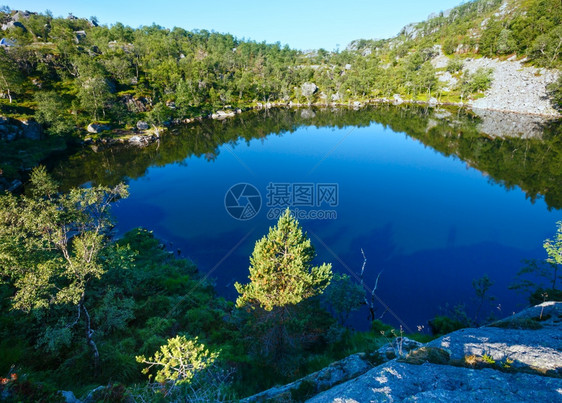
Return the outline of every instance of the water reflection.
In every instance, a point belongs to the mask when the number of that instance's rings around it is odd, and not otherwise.
[[[247,113],[222,121],[205,121],[171,130],[157,143],[144,148],[124,147],[96,150],[86,149],[65,159],[51,162],[52,170],[66,188],[88,182],[112,185],[124,180],[131,185],[131,196],[115,210],[121,232],[140,225],[155,230],[156,234],[191,258],[203,272],[212,272],[219,294],[235,298],[234,281],[246,281],[248,260],[255,243],[274,222],[267,219],[267,208],[251,221],[235,221],[224,208],[225,193],[236,183],[252,183],[265,197],[269,183],[339,183],[340,197],[336,220],[309,220],[302,222],[316,246],[319,261],[331,261],[338,272],[359,271],[362,263],[361,248],[368,257],[366,283],[371,286],[382,271],[378,294],[386,307],[380,306],[377,314],[398,323],[398,318],[412,328],[435,315],[443,304],[472,303],[472,280],[487,273],[495,283],[491,291],[506,316],[524,300],[506,289],[525,258],[543,258],[542,241],[552,234],[562,206],[562,133],[558,122],[534,122],[526,132],[518,116],[498,118],[455,110],[431,110],[408,107],[377,107],[357,111],[324,109],[305,110],[279,109]],[[365,325],[366,312],[360,312],[353,318],[358,328]]]

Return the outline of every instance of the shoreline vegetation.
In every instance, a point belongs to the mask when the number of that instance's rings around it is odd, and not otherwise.
[[[99,24],[96,18],[54,17],[50,12],[40,13],[0,8],[0,20],[3,28],[0,54],[0,188],[16,189],[29,173],[29,169],[46,158],[50,150],[57,150],[84,141],[90,144],[111,142],[144,145],[159,138],[164,127],[173,122],[189,123],[208,116],[223,119],[244,110],[275,106],[318,107],[329,106],[357,108],[375,103],[426,105],[430,107],[457,106],[556,117],[562,109],[562,78],[558,78],[561,62],[562,12],[556,0],[480,0],[470,2],[406,27],[395,37],[383,40],[357,40],[341,51],[318,50],[302,52],[277,43],[271,44],[241,40],[229,35],[200,30],[169,29],[156,25],[132,28],[119,23],[109,26]],[[41,138],[50,140],[39,147],[33,142]]]
[[[494,281],[486,275],[471,282],[477,299],[476,317],[459,305],[408,334],[371,317],[369,331],[361,332],[346,326],[346,317],[366,304],[370,294],[348,277],[332,273],[330,262],[316,266],[314,245],[289,209],[255,245],[246,284],[235,284],[239,297],[235,303],[219,296],[211,280],[148,229],[136,228],[115,239],[111,206],[128,196],[127,178],[141,177],[152,164],[182,161],[193,155],[215,159],[222,144],[259,138],[294,130],[306,120],[319,125],[369,125],[375,121],[412,136],[446,156],[455,155],[507,188],[519,185],[531,200],[543,196],[549,208],[562,208],[560,157],[562,126],[546,118],[537,135],[502,137],[491,123],[492,132],[480,132],[476,126],[484,121],[476,107],[491,111],[513,98],[512,86],[529,100],[512,106],[510,112],[539,111],[528,116],[555,116],[562,108],[562,10],[559,0],[475,0],[411,25],[389,40],[356,40],[343,51],[297,51],[283,45],[252,42],[204,30],[167,29],[156,25],[133,28],[119,24],[100,26],[97,20],[0,8],[0,183],[0,396],[7,401],[76,401],[74,393],[85,401],[233,401],[321,370],[336,361],[361,352],[362,370],[405,357],[410,345],[417,348],[441,334],[490,322],[495,312],[489,290]],[[554,236],[543,243],[548,259],[532,261],[520,271],[512,288],[524,291],[532,304],[561,298],[562,220]],[[513,322],[501,324],[502,333],[545,328],[560,318],[560,308],[543,305]],[[456,357],[472,369],[495,365],[507,371],[514,361],[497,361],[487,354],[465,357]],[[439,347],[413,358],[416,365],[452,363],[450,354]],[[304,379],[287,398],[298,401],[306,400],[317,385]],[[39,165],[55,153],[72,153],[72,158],[48,168]],[[286,119],[249,119],[262,109]],[[105,151],[100,145],[134,145]],[[559,380],[559,353],[554,370]],[[116,149],[109,162],[99,163]]]

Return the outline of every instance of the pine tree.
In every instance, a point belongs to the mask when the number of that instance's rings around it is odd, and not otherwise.
[[[247,285],[234,284],[240,295],[236,303],[239,308],[247,308],[238,312],[244,321],[241,334],[246,334],[248,351],[258,361],[263,360],[262,365],[269,367],[279,374],[286,375],[294,373],[302,361],[304,348],[314,344],[328,328],[332,321],[327,312],[320,307],[318,299],[312,297],[322,294],[332,279],[331,264],[312,267],[312,263],[315,253],[310,241],[288,208],[276,225],[270,229],[268,235],[257,242],[250,260],[250,281]]]
[[[315,256],[315,252],[310,240],[302,230],[288,208],[275,227],[270,228],[268,235],[257,241],[250,262],[249,274],[250,283],[243,285],[236,282],[235,286],[240,295],[236,303],[237,307],[249,306],[254,307],[258,306],[268,311],[272,311],[274,307],[283,307],[287,305],[295,305],[304,300],[313,296],[321,294],[329,284],[332,277],[331,264],[324,264],[312,268],[311,262]]]

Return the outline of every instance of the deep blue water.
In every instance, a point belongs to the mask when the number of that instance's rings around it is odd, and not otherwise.
[[[395,325],[400,323],[412,330],[441,312],[440,307],[464,303],[469,313],[474,313],[474,292],[471,281],[486,274],[495,282],[489,293],[496,298],[487,310],[504,317],[522,306],[526,299],[507,288],[522,265],[523,258],[545,258],[542,241],[555,233],[555,221],[562,219],[560,210],[549,210],[541,197],[532,203],[518,186],[508,190],[455,156],[445,156],[415,139],[375,123],[365,127],[321,128],[303,125],[292,132],[220,146],[216,158],[210,159],[193,155],[180,162],[150,165],[142,175],[129,181],[131,197],[120,202],[114,211],[120,233],[139,226],[146,227],[196,263],[200,270],[214,279],[218,293],[232,299],[237,296],[233,283],[247,281],[249,258],[255,243],[276,222],[268,218],[268,184],[338,184],[339,198],[337,207],[322,206],[337,213],[337,219],[321,220],[301,220],[301,224],[311,237],[318,255],[317,262],[332,262],[334,271],[350,274],[359,273],[362,264],[361,247],[367,256],[366,284],[372,286],[378,273],[382,271],[377,292],[377,315]],[[236,183],[248,183],[256,187],[262,196],[261,210],[252,220],[240,221],[230,217],[224,206],[226,192]],[[350,319],[358,329],[368,326],[366,310],[362,310]]]

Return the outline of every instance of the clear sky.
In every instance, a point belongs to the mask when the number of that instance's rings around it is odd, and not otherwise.
[[[43,12],[48,9],[56,16],[67,16],[69,12],[78,17],[96,16],[100,23],[109,25],[118,22],[134,27],[155,23],[168,28],[176,26],[188,29],[205,29],[223,33],[230,33],[239,38],[270,42],[279,42],[301,50],[323,48],[327,50],[342,49],[354,39],[387,38],[396,35],[405,24],[424,20],[430,13],[442,11],[460,4],[461,0],[289,0],[282,1],[262,0],[225,0],[199,1],[189,0],[182,1],[166,0],[149,1],[143,0],[20,0],[14,1],[0,0],[0,5],[6,5],[13,9],[24,9]]]

